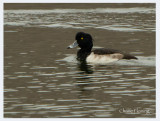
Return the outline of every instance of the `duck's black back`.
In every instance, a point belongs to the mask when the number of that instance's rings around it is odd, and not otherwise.
[[[104,48],[100,49],[96,49],[91,52],[94,52],[94,54],[103,55],[107,54],[111,54],[118,53],[123,54],[123,58],[121,59],[138,59],[136,57],[129,54],[127,54],[121,51],[112,49],[107,49]]]

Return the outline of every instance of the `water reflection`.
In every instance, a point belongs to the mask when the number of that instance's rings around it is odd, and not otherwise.
[[[93,65],[89,65],[85,62],[87,61],[82,61],[78,63],[78,66],[79,70],[85,72],[87,74],[92,74],[93,73],[92,66]]]

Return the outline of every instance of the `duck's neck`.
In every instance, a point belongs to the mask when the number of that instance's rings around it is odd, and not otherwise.
[[[84,48],[86,49],[81,48],[77,53],[77,59],[83,61],[85,60],[87,56],[91,53],[91,49],[93,48],[88,49]]]
[[[85,53],[88,52],[86,53],[91,52],[92,48],[82,48],[78,51],[81,51],[81,53]]]

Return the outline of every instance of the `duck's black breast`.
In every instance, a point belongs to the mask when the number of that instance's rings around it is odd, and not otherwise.
[[[81,61],[85,61],[87,57],[87,56],[91,54],[91,51],[88,51],[81,49],[77,52],[77,59]]]

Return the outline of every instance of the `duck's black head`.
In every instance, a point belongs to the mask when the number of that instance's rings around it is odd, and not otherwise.
[[[75,37],[75,39],[76,41],[68,47],[68,49],[73,48],[77,46],[78,46],[82,49],[81,50],[87,51],[91,51],[92,47],[93,47],[93,43],[91,35],[87,33],[82,32],[78,32]]]

